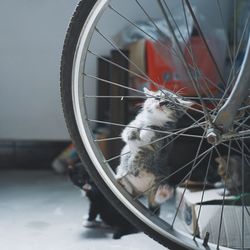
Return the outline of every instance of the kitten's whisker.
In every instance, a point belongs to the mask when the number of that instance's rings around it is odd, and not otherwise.
[[[187,89],[187,87],[183,87],[179,89],[176,93],[182,96],[183,92],[182,91],[186,89]]]
[[[179,103],[176,102],[173,98],[169,98],[169,102],[170,100],[175,106],[179,106],[181,109],[179,110],[183,112],[187,115],[192,119],[195,121],[188,113],[187,110],[190,110],[203,114],[205,118],[205,114],[203,110],[192,107],[193,106],[188,107],[183,104]],[[197,105],[201,107],[202,109],[202,105],[196,102],[194,102],[194,105]],[[211,112],[211,109],[207,108],[207,111]],[[183,99],[183,97],[180,98]]]

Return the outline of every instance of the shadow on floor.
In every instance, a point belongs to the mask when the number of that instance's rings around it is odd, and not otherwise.
[[[80,238],[84,239],[88,238],[89,239],[106,238],[112,238],[113,232],[114,231],[110,229],[98,228],[86,228],[88,229],[84,229],[84,231],[80,234]]]

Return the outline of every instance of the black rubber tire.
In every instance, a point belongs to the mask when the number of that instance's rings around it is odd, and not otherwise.
[[[121,201],[116,198],[116,197],[108,187],[98,173],[88,155],[85,148],[80,135],[78,129],[74,115],[72,96],[72,87],[71,82],[73,61],[76,48],[80,33],[88,15],[95,4],[98,0],[81,0],[79,3],[71,20],[67,33],[64,44],[61,61],[61,70],[60,74],[61,90],[61,99],[66,123],[72,140],[76,147],[82,162],[93,179],[105,196],[119,212],[123,215],[133,224],[152,238],[168,248],[176,250],[181,249],[201,249],[194,245],[188,248],[185,244],[185,240],[180,239],[180,243],[173,242],[172,240],[166,238],[151,228],[129,211]]]

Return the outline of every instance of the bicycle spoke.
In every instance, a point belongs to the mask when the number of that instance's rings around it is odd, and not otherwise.
[[[121,137],[112,137],[110,138],[96,139],[93,141],[97,142],[101,142],[108,141],[119,140],[123,138]]]
[[[203,91],[206,95],[207,96],[213,97],[214,96],[210,89],[209,85],[208,87],[208,82],[199,69],[194,57],[192,46],[191,43],[188,47],[188,43],[185,40],[180,29],[175,20],[170,10],[169,11],[169,12],[174,23],[178,31],[178,32],[182,39],[187,49],[188,53],[190,56],[192,61],[192,65],[194,65],[195,71],[194,69],[195,74],[197,74],[201,75],[201,79],[203,79],[205,84],[205,86],[201,85],[202,93]],[[185,0],[182,0],[182,6],[184,14],[185,20],[186,28],[188,35],[189,40],[191,37],[191,33],[189,29],[188,24],[187,18],[186,11],[184,3]],[[211,100],[213,100],[212,97]],[[216,104],[214,103],[213,103],[214,105]],[[190,66],[189,63],[188,65]]]
[[[235,152],[236,153],[242,154],[240,153],[242,152],[238,149],[232,146],[231,145],[231,150]],[[228,145],[227,144],[222,142],[220,145],[225,146],[227,149],[228,147]],[[238,141],[234,139],[233,139],[236,143]],[[246,156],[250,159],[250,155],[249,158],[248,156]]]
[[[157,89],[161,91],[162,89],[162,88],[159,84],[155,82],[146,75],[144,71],[136,64],[126,56],[118,46],[116,46],[114,42],[102,33],[99,29],[95,28],[96,32],[108,43],[122,55],[129,63],[135,67],[138,71],[139,72],[151,83],[155,86],[157,87]],[[163,94],[165,93],[163,92],[162,92]]]
[[[235,131],[238,132],[241,127],[250,119],[250,116],[249,116],[245,118],[237,127]],[[250,134],[250,131],[249,132]]]
[[[176,137],[175,137],[169,141],[166,145],[163,146],[159,149],[156,151],[159,152],[160,151],[171,143],[172,143],[181,136],[186,136],[186,134],[182,133],[192,128],[194,128],[193,124],[192,126],[185,128],[182,129],[177,132],[171,131],[173,132],[168,132],[167,135],[154,140],[148,143],[142,144],[141,147],[145,147],[151,145],[155,143],[171,137],[173,137],[173,135],[176,135]],[[128,152],[124,154],[120,154],[104,161],[106,163],[114,160],[120,158],[120,156],[125,155],[132,152],[129,151]],[[142,130],[147,130],[157,132],[161,131],[162,130],[156,131],[158,130],[149,129],[151,130],[147,129],[139,128],[130,126],[126,126],[126,127],[130,127],[135,128]],[[195,136],[191,135],[189,136],[193,137]]]
[[[103,124],[116,126],[121,127],[125,127],[134,128],[142,130],[150,131],[165,134],[167,134],[171,136],[174,135],[178,135],[178,132],[172,131],[173,130],[168,131],[164,131],[155,129],[145,128],[141,128],[129,125],[127,125],[119,123],[105,121],[93,119],[89,119],[88,117],[87,121],[97,123]],[[192,134],[188,134],[182,133],[179,135],[186,137],[191,137],[200,138],[203,137],[198,135]],[[195,128],[195,125],[194,127],[186,128],[183,129],[187,130],[191,128]],[[200,126],[199,124],[199,126],[197,125],[199,128]],[[181,132],[183,132],[182,130]]]
[[[244,179],[245,173],[245,165],[244,158],[245,160],[244,153],[244,136],[241,141],[242,145],[241,154],[241,170],[242,168],[241,175],[242,175],[241,182],[242,187],[241,191],[242,195],[241,194],[242,210],[242,222],[241,220],[242,226],[242,246],[241,244],[242,249],[244,249],[244,245],[245,241],[244,236],[245,238],[245,230],[244,217],[245,198],[244,193],[245,195],[245,183]]]
[[[218,111],[222,106],[227,99],[227,98],[230,94],[230,90],[232,89],[233,85],[240,70],[239,69],[236,73],[236,74],[233,78],[227,85],[224,91],[224,93],[221,97],[219,102],[216,108],[215,109],[214,113],[218,112]]]
[[[223,26],[223,30],[225,34],[226,38],[227,36],[226,29],[227,31],[224,19],[222,10],[221,5],[219,1],[220,0],[216,0],[217,8],[218,9],[221,22],[222,26]],[[232,65],[233,62],[233,58],[229,44],[228,39],[226,43],[226,48],[228,52],[229,58]],[[234,20],[235,22],[235,17]]]
[[[143,99],[152,98],[154,97],[138,96],[105,96],[89,95],[84,95],[84,98],[92,98],[96,99],[97,97],[97,99],[101,98],[116,99],[121,99],[119,100],[128,99]]]
[[[124,16],[116,10],[111,6],[109,5],[110,8],[116,13],[123,18],[132,25],[142,32],[149,36],[150,36],[150,38],[158,42],[162,46],[165,48],[167,47],[167,50],[174,53],[174,55],[178,55],[176,56],[181,59],[181,58],[178,54],[174,49],[175,48],[171,48],[165,44],[158,40],[156,40],[148,34],[146,32],[133,22],[132,22],[129,20]],[[134,63],[125,56],[127,59],[128,60],[137,68],[140,72],[141,73],[148,78],[142,70]],[[161,91],[161,86],[153,81],[151,80],[153,79],[147,79]],[[154,26],[157,26],[154,21],[153,22]],[[110,41],[109,42],[110,44],[114,44]],[[204,101],[200,99],[201,103]],[[105,38],[105,40],[110,40],[106,38]],[[206,106],[202,105],[203,108]],[[118,48],[115,45],[116,49]],[[186,112],[185,109],[184,112]],[[143,10],[145,11],[144,8]],[[104,37],[103,34],[102,36]],[[122,51],[121,53],[123,54]],[[190,73],[190,70],[189,71]],[[190,74],[191,76],[191,73]]]
[[[225,185],[223,193],[222,207],[221,212],[220,218],[219,229],[218,239],[217,243],[217,247],[219,250],[220,240],[221,233],[222,227],[222,223],[224,210],[225,202],[226,188],[226,184],[227,180],[225,180]],[[228,173],[228,171],[229,162],[231,147],[231,141],[229,141],[229,145],[227,158],[226,165],[226,177]]]
[[[248,106],[241,107],[237,110],[240,111],[242,111],[246,109],[249,109],[250,107],[250,105],[246,105]],[[249,99],[249,96],[248,97]]]
[[[160,34],[162,34],[162,32],[159,28],[155,21],[153,19],[148,13],[145,9],[140,3],[138,0],[135,0],[135,1],[137,4],[141,9],[145,15],[148,19],[150,21]],[[164,46],[166,46],[165,44]]]
[[[135,23],[131,21],[115,9],[110,5],[108,6],[117,14],[124,19],[133,26],[154,41],[158,43],[161,47],[166,49],[170,54],[172,54],[178,58],[181,59],[178,52],[172,47],[168,46],[167,44],[163,43],[159,40],[157,40],[140,27]],[[135,0],[138,5],[149,20],[154,26],[158,31],[158,32],[162,33],[162,32],[159,28],[155,22],[146,11],[139,2],[140,1]],[[206,76],[205,77],[201,71],[201,74],[207,82],[215,87],[222,93],[223,93],[223,90],[217,85],[216,85],[209,79]],[[196,67],[192,67],[194,66],[190,65],[188,66],[193,70],[198,68]],[[155,85],[157,83],[150,81]],[[159,85],[157,84],[158,86],[159,89]],[[178,26],[177,27],[178,29]]]
[[[99,80],[101,82],[109,84],[122,88],[133,91],[137,93],[143,94],[145,97],[145,93],[143,91],[133,88],[127,86],[113,81],[108,80],[98,77],[94,75],[88,74],[85,72],[84,71],[83,75],[90,78],[97,80]],[[180,107],[183,112],[187,115],[194,121],[196,120],[186,111],[186,107],[182,104],[180,103],[176,103],[171,99],[167,98],[168,100],[174,102],[172,103]],[[190,107],[187,109],[193,110],[193,111],[201,113],[202,112],[198,109],[192,108],[194,107]],[[155,98],[155,96],[154,95],[146,94],[150,97]]]
[[[83,73],[84,76],[97,80],[101,81],[102,82],[110,84],[114,86],[120,87],[125,89],[133,91],[137,93],[139,93],[144,95],[146,94],[142,91],[134,88],[129,87],[125,85],[123,85],[119,83],[117,83],[113,81],[108,80],[92,75],[85,73]],[[150,96],[150,97],[155,98],[155,96],[151,95]]]
[[[139,67],[124,54],[116,45],[96,28],[95,27],[96,32],[102,37],[114,48],[129,62],[144,76],[148,79],[149,83],[150,82],[157,87],[159,91],[160,91],[165,95],[164,91],[163,91],[161,86],[148,77]],[[94,78],[94,79],[104,81],[102,82],[110,83],[117,86],[132,90],[136,92],[144,93],[141,91],[139,91],[135,89],[110,81],[103,79],[100,78],[92,75],[89,75],[85,73],[83,73],[83,75]],[[184,106],[183,112],[189,116],[190,116],[186,110],[185,111],[185,107]],[[177,104],[180,106],[181,106],[181,104]],[[178,94],[176,93],[175,93],[176,95]],[[192,110],[192,107],[191,108]]]
[[[212,121],[210,116],[207,110],[207,108],[202,98],[199,90],[199,86],[198,84],[193,77],[189,67],[188,66],[187,62],[186,62],[182,51],[181,46],[174,32],[173,28],[169,19],[168,14],[165,9],[164,6],[169,10],[168,5],[164,2],[166,1],[157,0],[159,5],[160,6],[165,19],[172,34],[176,45],[178,50],[178,54],[180,55],[181,64],[182,63],[195,90],[197,95],[198,96],[200,101],[206,118],[211,125],[212,123]]]
[[[233,24],[233,53],[235,59],[236,57],[235,58],[236,53],[236,49],[237,33],[237,7],[236,0],[234,0],[234,4],[233,2],[234,8]],[[232,66],[232,63],[231,64]]]
[[[243,200],[244,194],[242,197],[242,190],[238,190],[240,189],[237,186],[237,182],[236,184],[233,180],[232,184],[234,185],[235,192],[236,190],[236,195],[240,197],[242,204],[243,204],[242,198]],[[247,161],[248,166],[250,166],[250,164],[244,153],[243,149],[240,145],[239,143],[238,145],[241,151],[241,158],[242,156],[244,160]],[[247,206],[244,203],[244,211],[245,209],[247,213],[250,218],[250,213]],[[222,158],[222,156],[218,150],[219,149],[215,148],[218,156],[221,158]],[[244,142],[243,141],[242,139],[242,145],[243,143],[244,147],[246,146]],[[244,177],[244,175],[241,176]],[[231,177],[232,176],[228,177],[231,178]],[[241,187],[244,188],[244,186]],[[229,173],[228,174],[229,176]]]
[[[199,1],[185,0],[158,0],[153,3],[142,0],[132,0],[127,2],[112,0],[80,1],[69,30],[65,44],[61,67],[62,75],[62,96],[65,115],[73,141],[76,140],[80,158],[87,161],[86,168],[93,176],[96,183],[102,187],[109,196],[108,191],[126,213],[135,219],[147,231],[153,233],[164,241],[192,249],[202,249],[202,240],[195,235],[186,237],[184,228],[179,228],[177,218],[181,204],[188,187],[188,181],[197,178],[196,174],[202,173],[201,194],[193,230],[198,231],[205,210],[204,203],[206,196],[206,182],[214,177],[209,175],[211,168],[215,166],[215,156],[227,158],[227,173],[234,155],[238,161],[241,155],[241,187],[235,179],[229,183],[235,190],[235,194],[242,207],[237,215],[242,239],[241,248],[246,248],[247,242],[246,238],[248,229],[244,220],[250,218],[250,212],[247,206],[247,188],[246,181],[247,171],[250,166],[250,125],[249,121],[250,105],[246,100],[238,110],[230,129],[221,131],[218,125],[218,144],[213,144],[208,135],[208,128],[213,129],[220,111],[229,97],[235,84],[239,80],[241,53],[244,52],[246,36],[250,18],[244,15],[245,24],[239,13],[238,2],[234,0],[230,2],[215,0],[204,4]],[[134,151],[145,148],[145,154],[152,153],[152,165],[157,173],[152,172],[156,182],[145,180],[145,186],[132,191],[124,184],[126,180],[133,181],[131,188],[137,188],[136,177],[129,166],[124,174],[124,183],[117,179],[121,169],[115,170],[117,166],[126,168],[126,162],[135,156],[129,146],[134,146]],[[130,41],[137,41],[137,38],[143,38],[151,43],[170,69],[163,75],[157,69],[151,74],[149,67],[141,67],[136,58],[138,52],[129,56]],[[146,197],[160,186],[169,183],[177,186],[184,181],[181,202],[172,207],[172,200],[161,206],[164,210],[170,208],[166,213],[159,214],[159,210],[147,206],[142,195]],[[155,118],[143,118],[140,125],[134,121],[135,117],[145,111],[143,102],[149,98],[162,101],[160,107],[164,105],[170,109],[169,115],[177,119],[178,115],[183,115],[172,129],[164,131],[164,119],[159,116],[162,127],[158,126],[156,113],[151,115]],[[223,203],[219,216],[219,234],[214,243],[214,235],[210,232],[209,246],[204,248],[215,249],[221,247],[224,230],[224,219],[227,211],[224,207],[227,203],[224,188]],[[226,35],[233,34],[220,52],[215,39],[209,40],[211,33],[218,27],[223,27]],[[125,128],[142,132],[142,138],[134,136],[134,145],[124,142]],[[209,20],[205,7],[215,7],[214,14],[220,15],[218,19]],[[211,52],[219,52],[218,56],[222,55],[219,62],[223,63],[224,55],[227,57],[223,69],[217,61],[217,55]],[[203,29],[203,14],[207,21],[206,26],[211,25],[212,29]],[[164,164],[165,156],[171,150],[168,164]],[[143,86],[148,86],[151,94],[142,92]],[[192,107],[184,106],[185,101],[193,101]],[[210,62],[203,67],[206,62],[205,54],[215,67],[211,67]],[[151,163],[151,155],[146,155],[144,160]],[[150,52],[143,57],[150,60]],[[150,124],[143,129],[144,122]],[[152,59],[152,66],[157,66]],[[167,166],[161,169],[160,164]],[[153,111],[153,105],[148,111]],[[239,35],[238,24],[241,30]],[[232,22],[225,18],[231,18]],[[148,66],[148,62],[142,62]]]
[[[217,72],[218,72],[220,78],[223,84],[226,85],[226,83],[220,70],[212,53],[208,45],[204,35],[197,19],[189,2],[189,0],[185,0],[186,6],[187,6],[192,17],[195,23],[195,25],[202,39],[207,51],[208,51],[209,55],[212,60]]]
[[[146,81],[150,81],[150,79],[149,78],[135,72],[116,63],[111,60],[109,60],[109,59],[97,54],[94,52],[90,50],[88,50],[89,53],[109,63],[110,64],[115,66],[139,78]],[[129,58],[130,63],[132,62]],[[127,56],[126,60],[128,58]]]
[[[250,168],[250,158],[249,154],[246,154],[245,152],[244,157],[245,161],[248,165]],[[237,145],[239,148],[239,153],[242,153],[242,148],[239,142],[237,141],[235,141]],[[250,152],[250,150],[241,138],[241,142],[243,146],[244,144],[244,148],[247,149],[248,152]],[[249,157],[249,161],[248,159]]]
[[[194,65],[195,71],[194,71],[195,73],[200,75],[202,80],[204,80],[205,86],[201,85],[202,92],[203,92],[208,96],[210,97],[210,102],[214,101],[213,96],[214,98],[214,94],[211,91],[209,86],[207,85],[211,84],[214,88],[215,86],[219,91],[218,86],[211,82],[213,81],[208,81],[207,79],[199,69],[199,68],[196,62],[193,54],[193,50],[191,44],[188,46],[187,42],[182,35],[182,34],[178,26],[175,21],[174,17],[173,17],[171,12],[170,12],[173,22],[174,20],[175,25],[178,30],[179,33],[182,38],[182,39],[186,46],[188,52],[190,56],[192,61],[192,65]],[[191,37],[191,33],[188,26],[187,16],[186,9],[184,3],[185,0],[182,0],[182,8],[184,13],[186,28],[188,35],[189,40]],[[213,102],[214,105],[216,105],[216,102]],[[197,73],[198,72],[200,73]],[[203,99],[204,101],[204,98]]]
[[[245,23],[241,36],[239,43],[236,49],[233,50],[236,50],[236,54],[235,54],[232,66],[228,77],[227,82],[232,82],[232,79],[230,78],[235,78],[236,73],[235,72],[236,58],[237,60],[240,51],[241,45],[242,47],[243,40],[247,30],[248,24],[249,26],[250,16],[248,16]]]
[[[196,235],[196,234],[198,227],[198,223],[200,216],[203,200],[205,192],[206,183],[207,183],[208,174],[209,170],[212,157],[213,150],[209,152],[211,153],[210,154],[209,159],[207,165],[205,177],[203,183],[204,181],[204,185],[203,186],[201,199],[198,213],[197,218],[195,224],[194,236],[193,238],[195,241]]]
[[[151,191],[154,187],[155,189],[156,185],[158,185],[166,181],[173,176],[177,174],[186,168],[195,161],[201,158],[195,165],[194,168],[195,169],[198,165],[208,154],[214,147],[215,146],[210,146],[212,147],[208,149],[202,153],[195,159],[191,160],[187,163],[181,167],[176,170],[166,177],[162,178],[159,182],[154,184],[144,191],[144,193]],[[142,195],[140,194],[133,199],[136,200]]]
[[[199,161],[197,165],[196,162],[200,153],[201,147],[205,137],[205,133],[204,131],[203,138],[201,140],[199,145],[194,159],[196,160],[193,163],[193,165],[189,173],[183,178],[181,182],[187,178],[188,181],[190,181],[191,176],[193,172],[196,167],[202,160]],[[171,227],[173,227],[178,213],[182,202],[186,191],[187,190],[187,186],[188,182],[186,182],[184,190],[182,193],[182,195],[177,208],[176,212],[174,216],[173,223],[172,221]]]
[[[236,72],[235,70],[236,60],[240,51],[241,46],[246,32],[249,21],[249,15],[247,19],[248,20],[246,20],[242,34],[237,48],[236,53],[234,56],[233,63],[231,67],[227,81],[227,85],[223,95],[222,94],[221,100],[218,105],[215,111],[218,111],[221,106],[226,99],[225,98],[226,96],[230,94],[230,89],[232,89],[233,85],[235,82],[237,76],[240,71],[240,69],[239,68]]]

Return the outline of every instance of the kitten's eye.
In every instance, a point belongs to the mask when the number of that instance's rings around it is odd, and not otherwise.
[[[162,101],[158,104],[161,106],[166,105],[167,106],[171,103],[168,101]]]
[[[161,100],[160,96],[156,96],[155,99],[155,100],[160,101]]]

